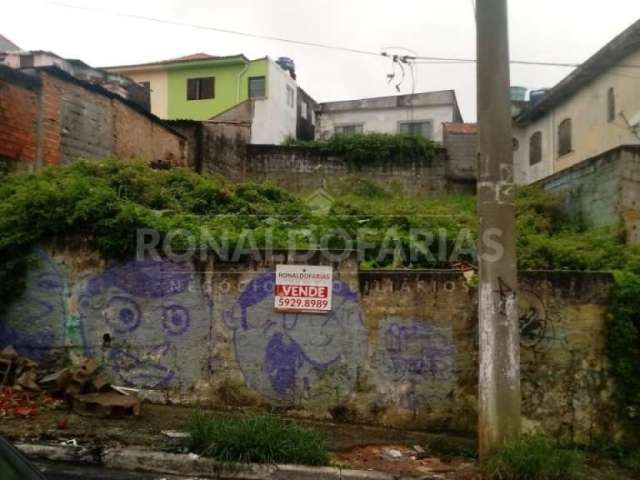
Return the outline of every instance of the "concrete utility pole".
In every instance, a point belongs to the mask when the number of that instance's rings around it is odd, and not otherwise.
[[[479,144],[478,212],[480,223],[479,261],[480,269],[479,304],[479,340],[480,358],[479,381],[479,448],[482,456],[505,441],[519,435],[521,410],[519,331],[517,299],[517,274],[515,232],[515,210],[513,193],[513,157],[510,88],[507,0],[477,0],[476,8],[477,32],[477,61]]]

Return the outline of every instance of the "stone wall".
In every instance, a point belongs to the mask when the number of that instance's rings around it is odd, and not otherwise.
[[[81,158],[98,158],[113,157],[126,159],[133,158],[148,161],[160,160],[175,165],[187,165],[186,139],[166,126],[162,121],[140,107],[96,85],[81,81],[62,71],[52,67],[48,67],[32,70],[29,74],[0,65],[0,162],[3,169],[30,169],[44,165],[65,164]]]
[[[562,194],[564,209],[574,220],[583,222],[590,227],[616,226],[623,221],[626,229],[627,238],[630,243],[640,243],[640,146],[622,146],[598,156],[584,161],[544,179],[538,182],[545,190]]]
[[[183,262],[153,261],[104,264],[95,253],[81,249],[49,248],[36,251],[25,294],[12,304],[0,322],[0,345],[13,344],[19,351],[51,367],[65,358],[96,357],[117,383],[144,389],[146,394],[160,401],[248,407],[277,408],[292,415],[353,421],[405,428],[472,432],[476,426],[477,358],[477,295],[461,274],[454,272],[359,272],[354,258],[335,263],[333,311],[327,315],[282,314],[273,311],[274,264],[278,262],[328,264],[318,253],[302,260],[283,255],[244,263],[220,263],[211,258]],[[580,442],[614,427],[603,342],[604,310],[612,278],[609,274],[562,272],[522,272],[520,297],[524,412],[526,429],[542,429]]]

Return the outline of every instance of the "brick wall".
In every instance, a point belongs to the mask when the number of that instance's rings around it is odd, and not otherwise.
[[[186,139],[177,132],[170,129],[158,118],[98,86],[82,82],[59,70],[50,68],[38,69],[29,75],[1,66],[0,71],[0,163],[0,168],[15,169],[33,168],[42,165],[65,164],[81,158],[89,159],[111,157],[149,161],[161,160],[176,165],[187,165]]]
[[[34,91],[39,87],[39,82],[23,77],[12,75],[12,71],[0,70],[0,170],[12,169],[15,162],[23,162],[34,166],[37,158],[37,124],[38,98]]]
[[[179,136],[174,132],[166,127],[155,122],[151,122],[140,112],[130,108],[121,102],[113,101],[113,153],[117,158],[128,159],[141,159],[162,160],[175,165],[188,166],[187,149],[187,139]]]

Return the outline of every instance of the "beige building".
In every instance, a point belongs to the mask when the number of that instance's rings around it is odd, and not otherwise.
[[[637,21],[575,70],[561,82],[538,99],[530,100],[529,104],[514,120],[514,162],[516,183],[529,184],[622,145],[640,145],[640,21]]]

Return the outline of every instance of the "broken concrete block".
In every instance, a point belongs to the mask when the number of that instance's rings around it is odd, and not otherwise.
[[[16,379],[15,384],[25,389],[35,391],[41,390],[37,383],[37,376],[36,371],[30,370],[22,373]]]
[[[112,390],[111,392],[86,394],[73,396],[73,403],[74,409],[78,408],[90,413],[96,413],[106,415],[112,415],[120,413],[131,414],[135,416],[139,416],[141,412],[141,401],[135,397],[122,395]]]

